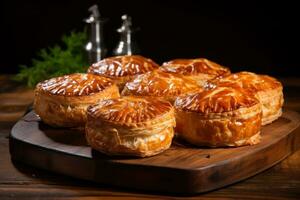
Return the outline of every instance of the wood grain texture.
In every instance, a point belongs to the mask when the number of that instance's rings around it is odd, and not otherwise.
[[[262,141],[259,145],[248,146],[237,148],[198,148],[177,142],[168,150],[159,155],[146,158],[109,157],[92,150],[87,146],[84,138],[84,134],[76,130],[53,128],[43,124],[33,111],[32,111],[17,123],[12,130],[10,144],[11,157],[15,160],[20,161],[34,166],[74,177],[98,182],[118,186],[146,190],[164,192],[189,194],[210,191],[239,181],[254,175],[274,165],[299,148],[300,140],[300,135],[296,130],[300,123],[300,115],[291,111],[285,111],[282,117],[275,122],[262,128]]]
[[[31,90],[30,91],[22,93],[20,93],[21,97],[17,101],[14,99],[18,96],[10,95],[1,95],[0,93],[0,121],[8,122],[17,120],[24,115],[24,113],[27,108],[31,103],[33,98],[33,94]]]

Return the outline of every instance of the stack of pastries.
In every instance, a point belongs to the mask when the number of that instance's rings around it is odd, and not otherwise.
[[[274,78],[266,75],[260,75],[249,72],[231,73],[229,69],[218,64],[203,58],[193,59],[178,59],[165,62],[160,66],[150,59],[136,55],[131,56],[121,56],[106,58],[88,68],[87,74],[72,74],[54,78],[42,82],[36,85],[34,107],[35,111],[40,117],[44,123],[57,127],[84,128],[87,141],[92,148],[108,155],[123,155],[143,157],[156,155],[169,148],[175,134],[187,142],[196,146],[217,147],[236,147],[246,145],[253,145],[259,143],[261,139],[260,132],[262,126],[270,123],[279,118],[282,113],[283,97],[282,84]]]

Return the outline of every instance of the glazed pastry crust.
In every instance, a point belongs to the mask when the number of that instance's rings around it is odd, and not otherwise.
[[[155,97],[164,99],[173,103],[176,97],[180,95],[203,90],[203,88],[198,85],[194,80],[187,78],[179,74],[174,74],[163,72],[159,70],[154,70],[156,71],[149,72],[145,74],[137,76],[134,80],[131,81],[126,84],[121,94],[126,96],[130,95],[135,96]]]
[[[110,79],[90,74],[72,74],[59,77],[53,78],[40,83],[36,86],[35,92],[34,107],[35,112],[40,116],[43,122],[55,127],[84,127],[86,122],[86,110],[88,106],[97,102],[102,99],[115,98],[119,97],[118,87]]]
[[[90,106],[87,111],[88,115],[88,121],[86,125],[86,138],[91,147],[107,155],[125,155],[143,157],[155,155],[169,148],[171,144],[174,133],[175,119],[174,109],[169,102],[151,98],[122,97],[122,98],[101,101],[97,104]]]
[[[160,69],[163,71],[170,73],[176,74],[180,74],[192,79],[193,79],[201,86],[202,86],[208,81],[216,78],[220,78],[222,77],[230,74],[230,70],[229,69],[209,60],[204,58],[199,58],[197,59],[177,59],[173,60],[163,63],[162,67]]]
[[[283,87],[281,83],[274,78],[266,75],[259,75],[254,73],[248,72],[240,72],[238,73],[232,74],[228,76],[218,80],[211,82],[213,84],[224,87],[237,87],[245,89],[254,94],[255,94],[256,98],[261,102],[262,108],[262,125],[268,124],[272,122],[280,117],[282,113],[282,107],[284,102],[283,93]]]
[[[89,67],[88,72],[94,74],[110,78],[115,81],[120,88],[121,89],[124,87],[125,83],[133,79],[136,75],[145,73],[151,71],[158,68],[160,66],[150,59],[137,55],[126,55],[124,56],[118,56],[107,58],[104,59],[96,63]]]
[[[195,145],[202,146],[217,147],[230,146],[234,147],[246,145],[251,145],[259,143],[260,139],[261,115],[261,106],[258,100],[253,96],[245,91],[233,88],[219,87],[214,89],[198,93],[178,97],[175,102],[176,116],[176,128],[178,135],[190,143]]]

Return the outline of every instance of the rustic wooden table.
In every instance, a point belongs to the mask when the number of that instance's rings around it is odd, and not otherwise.
[[[194,196],[182,197],[174,196],[166,194],[150,193],[146,193],[139,191],[130,190],[92,183],[63,176],[38,169],[18,163],[13,163],[10,158],[9,150],[8,137],[12,126],[24,113],[27,107],[31,104],[33,97],[33,91],[13,82],[9,80],[9,76],[0,75],[0,80],[0,176],[0,199],[48,199],[82,199],[86,200],[99,199],[199,199],[300,199],[300,151],[296,152],[280,163],[273,167],[257,175],[246,180],[218,190],[207,193]],[[285,108],[298,111],[300,112],[300,78],[288,78],[286,79],[281,79],[285,87]]]

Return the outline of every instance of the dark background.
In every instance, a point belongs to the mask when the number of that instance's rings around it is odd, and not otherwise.
[[[205,57],[229,67],[234,71],[247,70],[259,73],[266,73],[277,76],[299,76],[299,35],[296,31],[300,25],[297,3],[290,4],[285,1],[262,3],[258,1],[241,1],[233,3],[212,1],[192,1],[188,0],[172,1],[156,1],[152,0],[128,1],[105,0],[99,1],[73,1],[69,0],[53,1],[34,1],[6,0],[1,2],[1,46],[0,73],[16,73],[20,64],[30,65],[31,60],[39,49],[58,43],[62,35],[74,30],[82,30],[85,25],[82,20],[89,16],[87,8],[97,2],[102,16],[109,19],[104,28],[106,46],[111,50],[118,43],[118,35],[115,31],[121,24],[120,16],[125,13],[132,16],[134,26],[142,29],[137,34],[138,43],[144,56],[151,58],[159,63],[175,58],[184,58]]]

